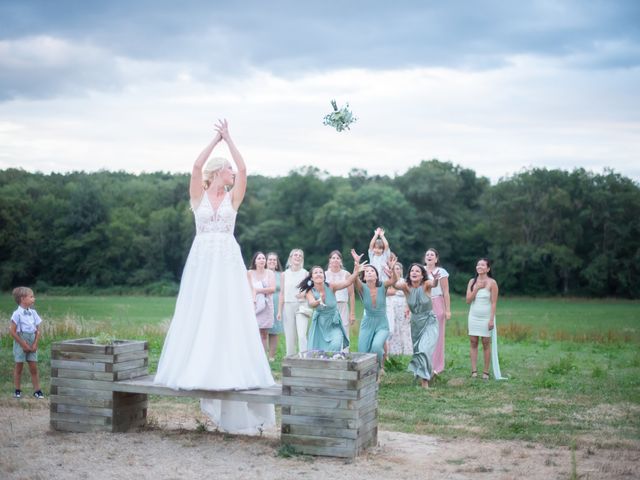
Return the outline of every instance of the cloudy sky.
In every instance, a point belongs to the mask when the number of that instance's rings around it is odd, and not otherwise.
[[[422,160],[436,158],[470,168],[494,181],[530,167],[583,168],[601,173],[607,167],[640,182],[640,1],[509,1],[299,1],[25,0],[0,0],[0,169],[18,167],[31,171],[116,170],[186,172],[212,136],[214,120],[225,117],[251,172],[278,176],[302,165],[315,165],[338,176],[360,167],[375,175],[402,173]],[[333,100],[349,103],[358,120],[349,131],[339,133],[321,123]]]

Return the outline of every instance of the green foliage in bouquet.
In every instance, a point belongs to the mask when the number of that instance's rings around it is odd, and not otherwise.
[[[332,99],[331,104],[334,111],[324,117],[323,124],[329,126],[333,127],[339,132],[350,129],[350,124],[356,122],[357,120],[349,109],[349,105],[348,103],[340,109],[338,109],[336,101]]]

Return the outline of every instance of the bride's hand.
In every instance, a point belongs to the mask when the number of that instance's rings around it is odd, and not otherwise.
[[[229,140],[230,136],[228,127],[228,123],[226,119],[221,120],[219,119],[217,124],[215,126],[216,131],[220,134],[221,138],[227,141]]]

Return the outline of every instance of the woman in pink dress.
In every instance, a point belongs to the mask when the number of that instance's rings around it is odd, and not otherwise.
[[[259,251],[253,256],[248,274],[249,283],[251,287],[257,321],[260,332],[261,339],[266,352],[268,353],[269,349],[268,344],[269,329],[273,326],[274,320],[273,294],[275,291],[275,276],[274,272],[266,267],[266,255]]]
[[[439,275],[439,284],[431,290],[433,310],[437,318],[439,336],[433,356],[433,371],[434,375],[440,374],[445,368],[445,328],[446,322],[451,318],[450,297],[449,291],[448,272],[440,266],[438,250],[430,248],[426,251],[424,260],[429,279],[433,279],[436,271]]]

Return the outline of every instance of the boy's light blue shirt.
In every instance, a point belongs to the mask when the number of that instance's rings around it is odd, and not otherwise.
[[[38,326],[42,321],[36,311],[32,308],[26,309],[20,306],[12,313],[11,321],[16,324],[16,328],[17,332],[31,333],[36,332]]]

